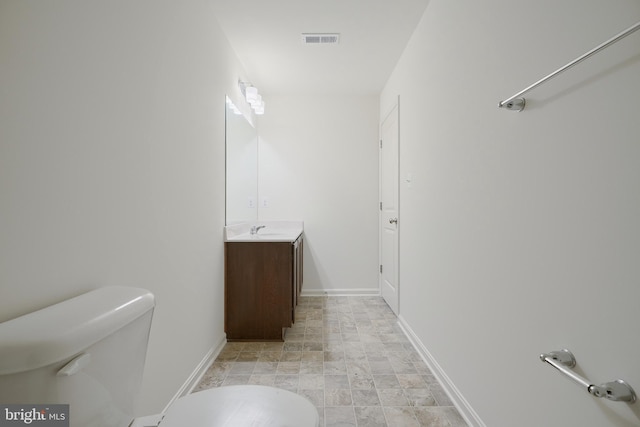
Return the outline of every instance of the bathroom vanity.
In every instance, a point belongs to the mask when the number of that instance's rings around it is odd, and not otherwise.
[[[284,328],[291,327],[295,320],[295,310],[302,287],[303,275],[303,222],[262,222],[258,224],[242,224],[225,227],[225,330],[228,341],[284,341]],[[265,227],[252,234],[251,227],[256,225]]]

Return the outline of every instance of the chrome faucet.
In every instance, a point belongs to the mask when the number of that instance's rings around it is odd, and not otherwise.
[[[262,225],[258,226],[254,225],[255,226],[252,226],[250,230],[250,234],[253,235],[257,234],[259,230],[266,227],[267,226]]]

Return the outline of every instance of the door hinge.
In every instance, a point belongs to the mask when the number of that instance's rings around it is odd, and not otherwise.
[[[382,148],[382,147],[383,142],[381,138],[380,140],[380,148]]]
[[[380,201],[379,206],[380,211],[382,211],[382,201],[381,203]]]
[[[381,274],[383,271],[383,266],[382,265],[378,266],[380,267],[379,270]]]

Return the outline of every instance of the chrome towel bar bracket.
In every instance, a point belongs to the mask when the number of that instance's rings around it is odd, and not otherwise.
[[[587,392],[597,397],[604,398],[614,401],[621,401],[631,403],[636,402],[636,394],[633,388],[624,381],[619,379],[614,381],[598,385],[572,371],[571,368],[576,367],[576,360],[572,353],[566,349],[554,351],[540,355],[541,361],[547,363],[555,368],[579,385],[585,388]]]

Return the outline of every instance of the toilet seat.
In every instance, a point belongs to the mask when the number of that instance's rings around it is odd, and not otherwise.
[[[310,401],[299,395],[286,390],[266,386],[252,385],[237,385],[209,389],[204,391],[194,393],[178,399],[171,405],[158,427],[243,427],[247,426],[258,427],[319,427],[319,416],[316,408]]]

